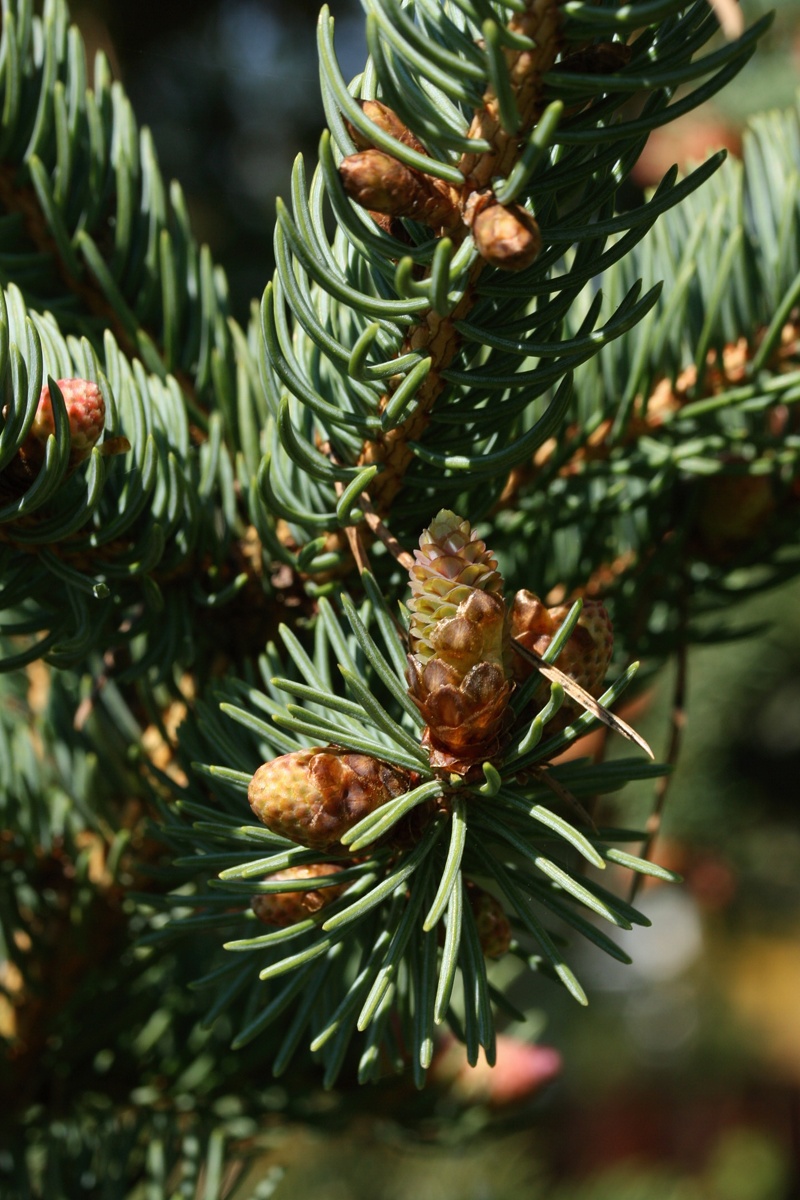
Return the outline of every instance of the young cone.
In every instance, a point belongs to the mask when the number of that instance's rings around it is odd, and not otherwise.
[[[261,766],[253,776],[248,791],[250,805],[258,819],[273,832],[312,849],[327,849],[336,845],[347,831],[371,811],[411,789],[418,778],[414,773],[361,754],[351,753],[332,747],[316,747],[283,755]]]
[[[421,536],[415,566],[410,570],[412,595],[409,605],[412,613],[408,662],[409,694],[428,724],[422,740],[430,749],[430,765],[465,776],[473,766],[493,757],[499,751],[512,684],[506,610],[496,560],[467,522],[448,510],[442,510]]]

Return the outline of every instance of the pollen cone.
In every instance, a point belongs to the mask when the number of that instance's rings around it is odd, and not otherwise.
[[[609,614],[602,601],[585,600],[577,624],[556,661],[555,665],[596,698],[600,696],[613,652],[613,628]],[[511,636],[522,645],[542,656],[570,610],[571,605],[565,604],[547,608],[535,594],[522,589],[515,594],[510,615]],[[517,682],[523,682],[536,668],[519,655],[514,655],[513,669]],[[567,697],[561,711],[571,719],[582,711],[579,704]],[[545,680],[534,696],[534,704],[543,705],[549,692],[549,686]]]
[[[252,899],[250,906],[260,921],[267,925],[279,928],[285,928],[308,918],[325,907],[340,895],[347,885],[338,885],[323,887],[315,887],[315,881],[321,878],[341,874],[342,867],[322,862],[292,867],[268,877],[270,882],[282,880],[293,883],[307,881],[307,890],[289,890],[285,892],[260,894]]]
[[[312,849],[326,849],[334,847],[348,830],[370,812],[411,789],[419,779],[414,773],[362,754],[352,753],[333,747],[296,751],[279,757],[261,766],[253,776],[248,791],[250,805],[258,819],[273,832]]]
[[[408,667],[409,694],[428,724],[423,740],[431,749],[431,765],[465,776],[472,767],[496,755],[500,747],[506,711],[512,688],[509,639],[502,578],[497,570],[497,562],[467,522],[448,510],[442,510],[423,534],[410,572],[412,595],[409,605],[412,613]]]

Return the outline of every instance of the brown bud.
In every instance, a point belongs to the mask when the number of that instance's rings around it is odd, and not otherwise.
[[[317,747],[284,755],[261,766],[253,776],[248,791],[250,805],[258,819],[275,833],[313,849],[326,849],[335,845],[349,829],[370,812],[412,788],[419,779],[416,774],[365,755],[328,747]]]
[[[269,881],[291,881],[308,880],[308,890],[291,890],[286,892],[261,894],[252,899],[250,906],[260,921],[269,926],[285,928],[311,916],[325,907],[344,891],[346,884],[315,888],[312,882],[323,877],[339,874],[343,868],[333,864],[320,863],[293,867],[269,877]]]
[[[461,223],[460,198],[457,189],[446,183],[408,167],[392,156],[378,149],[367,149],[344,159],[339,168],[344,188],[353,200],[366,209],[393,217],[406,217],[428,225],[434,229],[456,229]]]
[[[521,271],[531,265],[541,251],[542,241],[538,225],[534,218],[520,204],[502,205],[498,203],[491,192],[475,192],[470,197],[464,210],[464,221],[470,226],[477,249],[486,262],[499,269],[511,271]]]
[[[438,659],[433,659],[423,668],[410,656],[408,662],[409,693],[426,721],[422,743],[431,748],[430,765],[466,775],[474,764],[491,759],[499,750],[511,688],[500,666],[488,663],[479,663],[464,676]]]
[[[391,108],[376,100],[360,101],[363,113],[377,128],[419,153],[427,155],[427,150]],[[347,129],[359,150],[371,149],[375,144],[364,131],[347,122]]]

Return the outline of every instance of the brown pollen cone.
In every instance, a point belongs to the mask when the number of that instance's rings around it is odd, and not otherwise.
[[[502,580],[495,560],[469,524],[448,510],[442,510],[422,536],[411,572],[412,597],[408,605],[412,612],[408,666],[409,693],[427,723],[422,742],[430,747],[430,765],[465,776],[472,767],[496,755],[500,748],[508,703],[512,688],[506,610],[502,594]]]
[[[599,600],[584,600],[578,622],[554,664],[596,698],[600,695],[613,651],[613,628],[606,606]],[[572,607],[568,603],[547,608],[535,594],[526,590],[516,592],[510,614],[511,637],[516,641],[540,655],[545,652]],[[524,682],[536,668],[516,653],[513,662],[514,675],[518,682]],[[549,692],[549,685],[544,679],[534,698],[534,703],[544,703]],[[579,705],[567,696],[561,709],[572,714],[582,711]]]
[[[365,755],[330,747],[316,747],[283,755],[261,766],[253,776],[248,789],[249,802],[257,818],[273,832],[312,849],[327,849],[335,846],[349,829],[370,812],[411,789],[419,779],[416,774]]]
[[[285,928],[308,918],[328,905],[344,891],[346,884],[314,888],[314,880],[339,874],[343,868],[333,864],[320,863],[293,867],[270,876],[268,882],[308,880],[308,890],[293,890],[277,893],[267,893],[255,896],[251,902],[251,908],[261,922],[267,925],[278,928]]]

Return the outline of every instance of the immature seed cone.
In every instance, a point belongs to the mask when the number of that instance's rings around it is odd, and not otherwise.
[[[100,389],[96,383],[82,379],[62,379],[56,381],[66,407],[69,422],[70,440],[70,466],[78,463],[86,458],[101,436],[105,418],[105,403]],[[48,436],[55,433],[53,410],[49,387],[45,386],[41,392],[36,415],[30,432],[42,445],[46,444]]]
[[[260,921],[267,925],[279,928],[285,928],[309,917],[325,907],[345,890],[346,884],[317,888],[313,886],[313,880],[339,874],[343,868],[333,864],[320,863],[293,867],[268,877],[270,882],[308,880],[308,889],[258,895],[251,900],[251,907]]]
[[[601,601],[585,599],[582,611],[574,630],[554,664],[596,698],[600,695],[613,651],[613,627],[607,610]],[[511,637],[522,645],[542,656],[570,610],[570,605],[564,604],[547,608],[535,594],[526,590],[516,592],[510,615]],[[520,655],[515,654],[513,664],[514,675],[518,682],[524,681],[535,668]],[[571,712],[581,711],[580,706],[567,696],[562,709]],[[542,689],[533,699],[541,702],[549,690],[549,685],[544,681]]]
[[[415,566],[410,570],[412,594],[408,678],[410,695],[428,724],[422,741],[431,748],[431,765],[465,776],[472,766],[490,758],[499,751],[507,706],[512,687],[506,612],[496,560],[467,522],[448,510],[442,510],[421,536]]]
[[[470,226],[476,247],[483,258],[488,264],[502,270],[521,271],[531,265],[540,252],[542,244],[541,234],[536,220],[520,204],[500,205],[491,192],[475,192],[469,197],[464,214],[464,221]]]
[[[312,849],[325,849],[335,846],[347,831],[371,811],[411,789],[418,780],[417,774],[361,754],[351,753],[332,747],[315,747],[281,756],[261,766],[253,776],[248,791],[250,805],[258,819],[273,832]]]
[[[502,957],[508,950],[511,942],[512,932],[508,917],[498,899],[475,884],[469,884],[468,895],[473,915],[475,919],[480,943],[485,956],[492,958]]]

